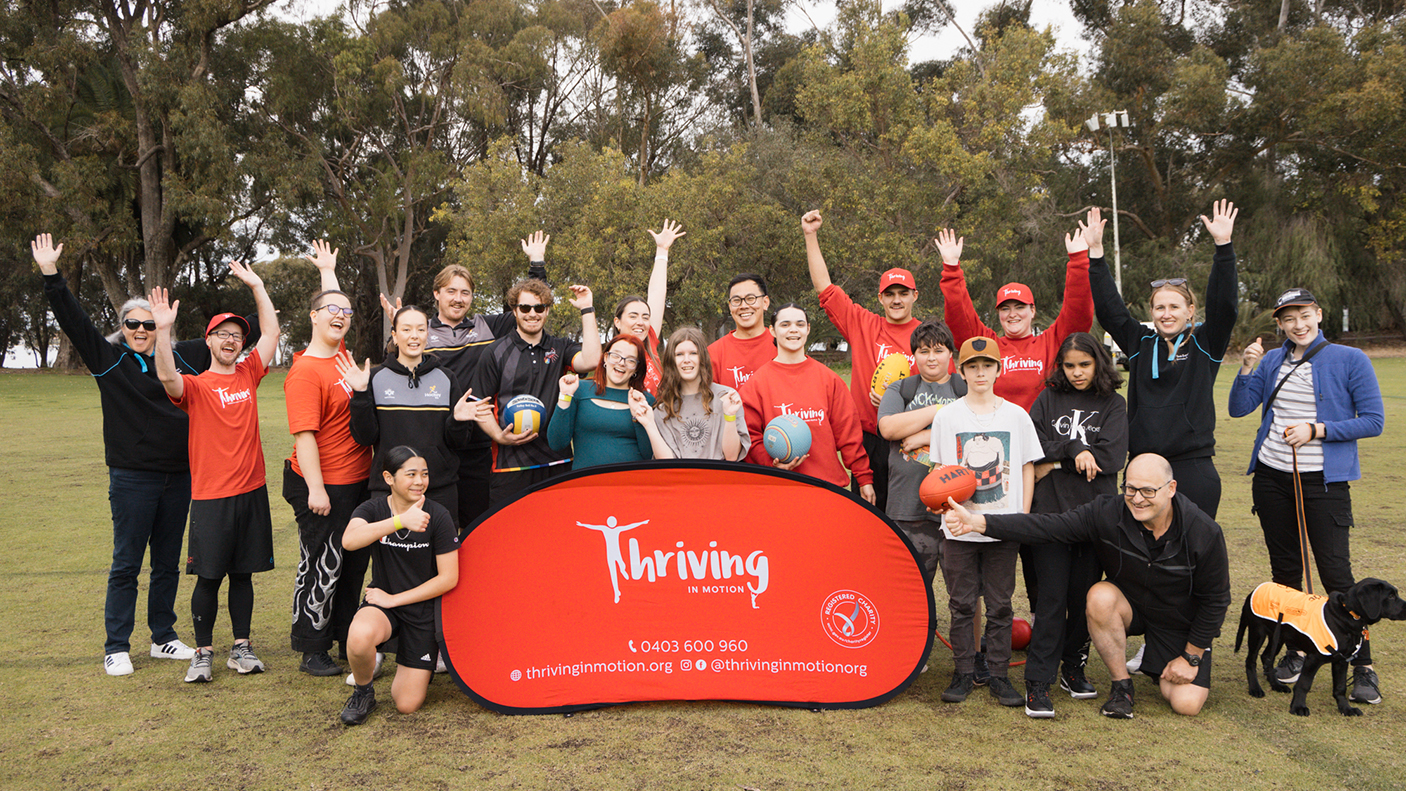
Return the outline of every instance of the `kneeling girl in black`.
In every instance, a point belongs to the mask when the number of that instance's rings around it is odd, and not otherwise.
[[[430,485],[427,461],[413,448],[399,445],[381,456],[381,475],[391,491],[388,497],[375,496],[357,508],[343,536],[343,548],[349,551],[372,546],[372,577],[363,602],[349,629],[347,650],[356,686],[340,717],[345,725],[362,723],[376,705],[372,683],[377,649],[392,638],[398,639],[396,657],[398,669],[391,685],[392,698],[401,713],[415,712],[423,703],[438,657],[435,621],[436,599],[456,586],[458,579],[457,551],[459,544],[454,522],[446,508],[424,497]]]

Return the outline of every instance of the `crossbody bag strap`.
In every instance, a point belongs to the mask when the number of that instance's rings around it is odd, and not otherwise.
[[[1271,406],[1275,398],[1288,379],[1298,367],[1307,362],[1321,350],[1331,344],[1325,340],[1310,348],[1299,361],[1295,362],[1288,372],[1281,378],[1274,388],[1265,402],[1264,409],[1267,411]]]

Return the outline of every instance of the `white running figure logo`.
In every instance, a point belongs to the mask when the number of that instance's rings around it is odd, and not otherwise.
[[[645,520],[631,524],[617,526],[616,516],[609,516],[606,521],[606,525],[593,525],[577,522],[578,526],[601,532],[606,544],[606,558],[611,577],[614,594],[614,603],[619,603],[621,595],[618,580],[619,573],[629,574],[620,547],[620,533],[647,524],[649,520]]]

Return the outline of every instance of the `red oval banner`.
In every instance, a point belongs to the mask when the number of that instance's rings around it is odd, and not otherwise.
[[[600,467],[560,477],[485,516],[467,535],[459,552],[460,584],[442,599],[443,636],[454,678],[469,695],[489,709],[505,713],[550,713],[647,700],[740,700],[806,707],[837,708],[878,705],[899,693],[916,677],[931,645],[934,627],[933,599],[909,541],[882,514],[844,490],[796,474],[716,462],[673,462]]]

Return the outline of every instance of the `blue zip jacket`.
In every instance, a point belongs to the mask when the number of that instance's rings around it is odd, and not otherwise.
[[[1381,435],[1384,427],[1384,411],[1378,383],[1371,362],[1360,349],[1330,343],[1310,360],[1318,421],[1325,425],[1323,441],[1324,483],[1351,481],[1361,478],[1357,449],[1357,439]],[[1267,351],[1257,369],[1249,374],[1237,374],[1229,393],[1229,412],[1232,417],[1242,417],[1263,404],[1278,383],[1279,369],[1294,343],[1286,340],[1282,347]],[[1247,473],[1255,471],[1260,448],[1268,433],[1273,419],[1273,407],[1265,407]],[[1314,343],[1326,342],[1321,331]]]

